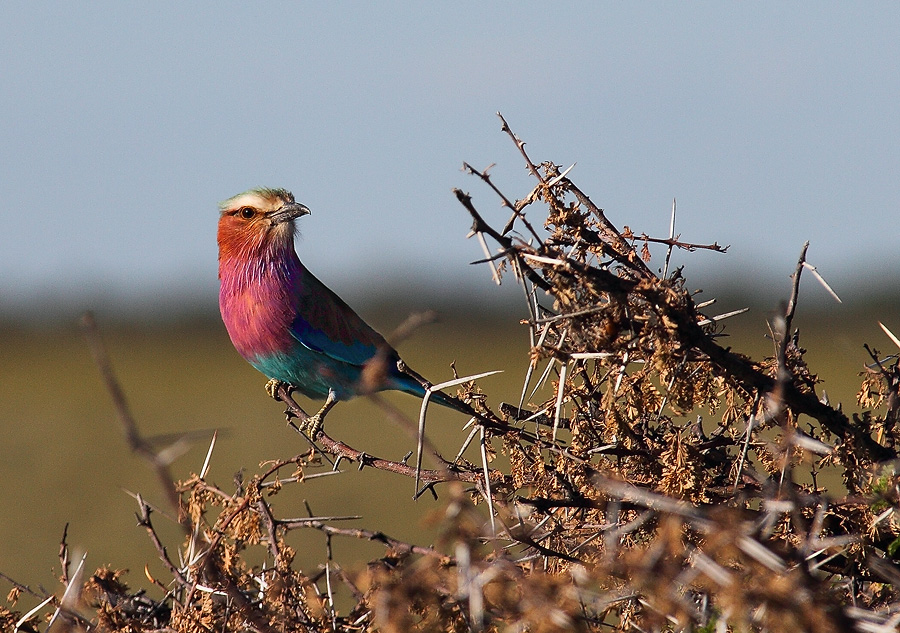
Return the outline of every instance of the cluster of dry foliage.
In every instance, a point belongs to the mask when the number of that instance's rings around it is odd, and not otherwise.
[[[178,509],[185,541],[166,545],[157,534],[150,505],[138,498],[140,519],[169,574],[146,593],[129,589],[117,571],[100,570],[86,580],[61,551],[63,592],[27,617],[0,608],[3,630],[38,631],[38,616],[53,617],[57,630],[218,632],[223,631],[765,631],[864,632],[895,631],[900,623],[900,491],[897,464],[900,371],[896,356],[885,358],[872,349],[859,396],[860,413],[849,416],[817,394],[817,377],[806,364],[798,333],[791,330],[802,271],[809,270],[804,251],[794,274],[793,293],[771,326],[773,355],[756,362],[721,345],[722,316],[707,316],[677,270],[667,270],[672,248],[721,248],[682,242],[673,234],[662,240],[620,229],[553,163],[534,164],[504,120],[503,129],[515,143],[537,185],[516,203],[502,195],[487,173],[465,166],[497,194],[512,215],[501,229],[485,221],[469,195],[456,190],[496,277],[513,275],[525,289],[532,345],[522,403],[495,404],[472,382],[462,383],[459,393],[479,414],[471,436],[483,459],[444,459],[424,442],[437,466],[430,470],[365,454],[322,433],[308,452],[267,465],[257,475],[227,491],[208,483],[202,471],[173,487],[165,466],[139,437],[101,352],[97,354],[135,447],[154,462]],[[337,527],[330,518],[279,519],[276,495],[330,456],[420,479],[423,491],[439,489],[446,500],[439,542],[428,547],[401,542],[380,533]],[[347,571],[329,561],[313,574],[298,570],[284,535],[295,529],[319,529],[331,537],[365,537],[385,544],[384,556]],[[647,267],[647,242],[661,242],[669,248],[661,273]],[[340,609],[332,599],[337,584],[349,589],[353,605]],[[820,481],[839,472],[844,488],[826,490]],[[540,232],[525,218],[547,209]],[[305,415],[284,390],[280,391],[293,416]],[[530,395],[539,384],[550,398],[539,403]],[[15,586],[11,601],[27,588]]]

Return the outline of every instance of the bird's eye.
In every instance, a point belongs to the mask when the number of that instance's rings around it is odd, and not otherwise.
[[[252,207],[243,207],[238,210],[239,215],[243,218],[248,220],[254,217],[256,212]]]

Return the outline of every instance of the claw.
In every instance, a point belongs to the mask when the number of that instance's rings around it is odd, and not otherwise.
[[[298,424],[300,430],[306,432],[311,439],[314,439],[322,428],[325,416],[338,401],[333,391],[329,391],[328,397],[319,411],[314,415],[309,417]]]
[[[321,415],[318,413],[297,424],[300,430],[305,433],[311,438],[315,438],[318,433],[321,429],[323,425],[323,420]]]
[[[266,383],[265,388],[266,391],[270,397],[276,400],[280,400],[278,393],[279,388],[286,383],[283,382],[276,379],[271,379]]]

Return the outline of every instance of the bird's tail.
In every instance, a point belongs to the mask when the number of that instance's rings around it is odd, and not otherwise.
[[[481,417],[470,405],[455,397],[447,394],[441,391],[431,391],[430,401],[472,417]],[[399,390],[421,398],[425,396],[426,390],[422,383],[425,379],[418,380],[419,376],[413,373],[412,375],[401,375],[394,378],[397,390]]]

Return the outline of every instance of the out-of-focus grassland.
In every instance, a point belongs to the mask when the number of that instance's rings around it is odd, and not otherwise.
[[[77,552],[87,551],[88,570],[105,564],[131,570],[128,581],[143,585],[143,565],[163,577],[154,549],[133,516],[136,505],[125,491],[133,491],[160,505],[165,503],[157,482],[143,461],[129,452],[112,408],[79,330],[74,326],[50,330],[0,328],[0,478],[0,571],[22,582],[52,587],[60,568],[56,554],[65,523],[69,523],[69,545]],[[236,355],[217,320],[170,325],[104,327],[103,315],[97,315],[117,374],[143,433],[148,436],[202,429],[222,433],[212,458],[210,478],[226,486],[239,470],[250,478],[262,461],[289,457],[308,449],[305,441],[284,425],[281,406],[268,398],[262,388],[265,380]],[[501,368],[505,373],[481,381],[491,403],[518,401],[527,361],[528,335],[513,313],[503,320],[479,316],[475,309],[422,328],[399,348],[407,363],[436,382],[450,377],[450,360],[465,374]],[[362,519],[342,524],[380,530],[398,538],[426,544],[434,539],[424,519],[439,506],[428,495],[414,502],[412,480],[344,463],[341,475],[288,486],[274,499],[280,517],[306,516],[305,500],[316,515],[362,515]],[[877,326],[878,319],[900,332],[897,312],[888,303],[861,310],[836,305],[816,314],[805,313],[802,303],[796,319],[812,370],[818,373],[832,402],[842,402],[846,411],[854,411],[859,371],[868,359],[861,345],[866,341],[889,354],[893,347]],[[372,454],[399,460],[416,445],[368,399],[339,404],[326,420],[330,434]],[[766,333],[766,311],[758,309],[728,321],[731,347],[757,358],[772,352]],[[460,415],[436,409],[429,415],[429,435],[446,457],[454,455],[465,436]],[[308,572],[325,559],[325,535],[311,530],[292,534],[300,566]],[[333,541],[335,560],[347,566],[379,555],[381,546],[347,539]],[[209,441],[201,438],[171,466],[174,476],[185,478],[200,469]],[[420,403],[411,397],[396,393],[389,398],[414,419]],[[389,332],[405,315],[384,313],[371,319],[384,332]],[[172,547],[182,542],[176,530],[157,515],[157,525]],[[315,405],[300,399],[301,404],[314,411]]]

